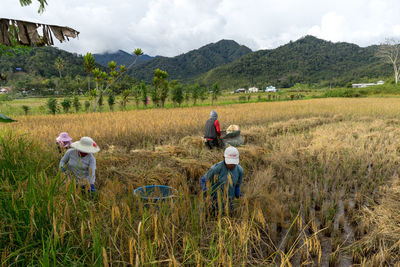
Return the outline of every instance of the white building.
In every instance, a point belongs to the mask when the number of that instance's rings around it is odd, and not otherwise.
[[[0,94],[8,94],[8,90],[6,88],[2,88],[1,90],[0,88]]]
[[[265,92],[276,92],[277,91],[276,87],[272,86],[268,86],[267,88],[266,86]]]
[[[235,92],[236,93],[246,93],[246,89],[244,88],[238,88],[240,89],[236,89]]]
[[[256,87],[252,87],[248,89],[248,92],[251,93],[258,93],[259,89]]]
[[[376,83],[362,83],[352,84],[352,87],[355,88],[363,88],[376,85],[383,85],[384,83],[385,82],[381,80]]]

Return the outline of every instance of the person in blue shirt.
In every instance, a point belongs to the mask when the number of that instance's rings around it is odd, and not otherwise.
[[[211,187],[210,193],[212,198],[214,213],[216,208],[218,208],[218,192],[220,192],[221,200],[223,204],[225,199],[228,200],[230,209],[232,209],[232,202],[235,197],[238,198],[241,196],[240,187],[242,183],[243,177],[243,168],[239,164],[239,151],[234,147],[229,147],[225,149],[224,156],[224,160],[212,166],[209,170],[201,179],[201,186],[203,191],[207,193],[207,183],[209,180]]]

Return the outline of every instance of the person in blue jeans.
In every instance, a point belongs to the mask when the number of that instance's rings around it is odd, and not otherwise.
[[[211,185],[210,193],[212,198],[213,213],[218,209],[218,192],[223,205],[225,200],[229,202],[228,204],[230,209],[232,209],[232,202],[234,198],[238,198],[241,196],[240,187],[242,183],[243,177],[243,168],[239,164],[239,151],[234,147],[229,147],[225,149],[224,156],[224,160],[212,166],[208,171],[201,179],[201,187],[203,192],[207,192],[207,182],[209,181]]]

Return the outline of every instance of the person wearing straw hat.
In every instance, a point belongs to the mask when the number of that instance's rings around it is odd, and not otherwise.
[[[217,206],[218,192],[220,192],[222,197],[227,196],[231,208],[232,202],[235,197],[238,198],[241,196],[240,187],[242,183],[243,177],[243,168],[239,164],[239,151],[234,147],[230,146],[224,150],[224,160],[212,166],[209,170],[201,179],[201,187],[204,192],[208,191],[207,190],[207,181],[211,182],[211,194],[213,202],[213,207],[214,211]]]
[[[56,143],[59,153],[61,154],[70,148],[72,141],[72,139],[67,132],[61,132],[59,136],[56,139]]]
[[[95,192],[96,190],[94,185],[95,179],[96,160],[93,154],[98,152],[101,150],[97,145],[92,138],[84,136],[78,141],[71,144],[71,148],[67,150],[67,151],[61,160],[59,165],[62,170],[62,172],[66,172],[67,170],[75,175],[77,185],[82,182],[88,181],[90,185],[90,192]]]

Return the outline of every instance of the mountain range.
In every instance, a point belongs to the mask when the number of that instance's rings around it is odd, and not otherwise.
[[[267,85],[272,85],[280,87],[290,87],[297,83],[315,84],[322,86],[329,84],[343,86],[351,82],[356,82],[392,76],[392,66],[384,63],[375,56],[378,46],[361,47],[354,44],[342,42],[335,43],[310,36],[306,36],[273,49],[253,51],[247,47],[232,40],[223,40],[213,43],[174,57],[167,57],[159,56],[153,57],[146,55],[140,56],[136,65],[129,69],[128,74],[136,79],[151,82],[156,68],[167,71],[169,80],[177,79],[184,83],[191,83],[196,82],[209,86],[216,82],[223,88],[235,88],[249,86],[265,87]],[[46,47],[42,48],[33,48],[27,53],[13,57],[0,56],[0,72],[9,72],[21,67],[26,73],[45,77],[58,76],[58,72],[54,66],[54,62],[57,57],[63,58],[65,62],[63,76],[86,75],[81,55],[73,54],[54,47]],[[108,62],[114,60],[118,64],[124,64],[128,66],[135,60],[135,56],[120,50],[114,53],[94,54],[99,67],[105,70]]]
[[[100,54],[96,54],[92,55],[95,57],[96,62],[104,66],[107,66],[110,61],[114,61],[119,65],[124,65],[127,67],[131,65],[135,60],[136,56],[132,54],[130,54],[122,50],[119,50],[115,52],[108,52]],[[153,59],[153,58],[155,58],[145,54],[146,55],[139,56],[135,64],[136,65],[140,65],[140,64]]]
[[[139,80],[151,81],[154,73],[154,70],[158,68],[167,72],[170,79],[177,79],[186,82],[194,79],[200,75],[215,68],[237,60],[243,56],[252,52],[248,47],[239,44],[231,40],[222,40],[218,42],[209,44],[202,47],[174,57],[167,57],[159,56],[140,65],[135,66],[130,72],[130,75]]]
[[[375,45],[364,48],[354,44],[342,42],[336,43],[319,39],[312,36],[306,36],[294,42],[291,42],[275,49],[267,50],[261,50],[250,53],[231,63],[215,68],[199,77],[198,81],[208,85],[218,81],[222,87],[240,87],[248,85],[255,85],[262,86],[268,84],[273,84],[280,87],[290,87],[297,83],[302,83],[315,84],[332,83],[338,86],[344,86],[348,83],[354,81],[359,81],[363,79],[385,77],[391,75],[391,66],[382,62],[383,61],[375,56],[378,46]]]

